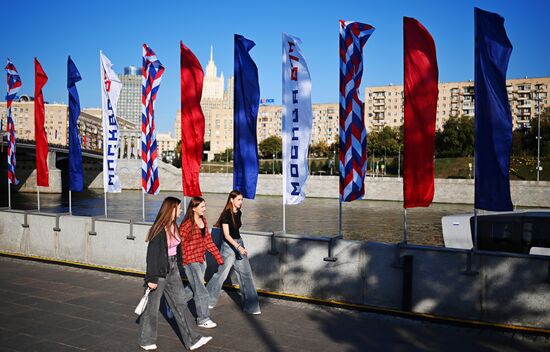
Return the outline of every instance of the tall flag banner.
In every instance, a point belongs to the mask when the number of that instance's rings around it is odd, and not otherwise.
[[[403,17],[404,48],[404,161],[403,180],[404,208],[426,207],[431,204],[434,194],[434,154],[436,117],[438,94],[438,68],[435,44],[430,34],[420,22],[413,18]]]
[[[119,178],[117,174],[117,163],[119,143],[119,128],[116,113],[118,100],[122,86],[120,79],[113,70],[111,61],[100,51],[100,64],[102,95],[102,109],[103,131],[103,166],[104,192],[115,193],[121,192],[121,186]]]
[[[260,92],[257,66],[248,52],[255,46],[255,42],[235,33],[234,40],[234,161],[233,188],[242,192],[244,198],[254,199],[256,190],[259,169],[259,165],[257,141],[257,119],[260,97]]]
[[[142,145],[141,149],[142,159],[142,186],[143,192],[155,195],[160,191],[160,185],[158,171],[158,164],[157,160],[158,156],[154,118],[154,108],[155,102],[165,68],[157,58],[153,50],[143,43],[142,74],[142,123],[141,127],[142,131],[141,140]]]
[[[38,60],[35,58],[34,62],[35,66],[35,81],[34,104],[34,122],[35,132],[36,154],[36,174],[37,186],[49,187],[49,175],[47,163],[48,151],[48,144],[47,135],[44,127],[45,121],[45,114],[44,99],[42,89],[48,81],[48,77],[41,66]]]
[[[17,185],[19,182],[16,177],[16,136],[14,122],[12,116],[12,104],[17,95],[22,85],[22,82],[16,68],[8,58],[5,69],[7,73],[7,92],[6,96],[7,110],[7,124],[6,129],[8,133],[8,148],[7,152],[8,170],[8,182]]]
[[[475,8],[474,12],[475,20],[475,167],[475,208],[494,211],[508,211],[513,209],[510,192],[509,171],[510,154],[512,143],[512,120],[506,87],[506,73],[512,50],[512,45],[507,36],[504,24],[504,18],[497,14]]]
[[[340,20],[340,75],[339,122],[340,126],[339,133],[340,149],[339,153],[340,187],[340,199],[347,202],[362,198],[365,192],[364,185],[367,163],[366,129],[365,125],[363,103],[358,96],[363,72],[363,58],[362,49],[376,28],[366,24]]]
[[[83,177],[82,154],[78,128],[78,120],[80,113],[80,105],[78,92],[75,84],[82,79],[80,74],[76,66],[69,55],[67,63],[67,84],[69,103],[69,190],[79,192],[83,190]]]
[[[182,183],[184,195],[189,197],[202,195],[200,187],[199,175],[202,159],[205,128],[205,121],[202,109],[200,104],[202,96],[202,92],[204,77],[204,72],[200,63],[192,51],[188,48],[180,41],[181,114],[181,125],[182,139],[181,143],[182,163]]]
[[[283,33],[282,37],[283,55],[282,59],[283,109],[282,121],[283,191],[284,204],[292,205],[301,203],[305,198],[304,188],[308,175],[308,150],[311,137],[312,119],[311,91],[312,87],[309,70],[301,49],[301,39],[288,34]]]

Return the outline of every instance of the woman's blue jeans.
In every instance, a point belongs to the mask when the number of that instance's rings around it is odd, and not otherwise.
[[[206,287],[209,294],[209,305],[214,306],[217,304],[222,287],[232,268],[234,269],[238,282],[243,303],[243,310],[248,313],[254,313],[260,311],[258,296],[249,260],[247,256],[239,256],[243,259],[237,259],[235,251],[229,244],[224,241],[222,245],[221,252],[224,260],[224,264],[218,267],[217,271],[211,278]],[[236,242],[244,248],[242,239],[237,239]]]

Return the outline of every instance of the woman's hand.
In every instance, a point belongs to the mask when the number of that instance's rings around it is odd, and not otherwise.
[[[152,290],[155,290],[157,288],[158,284],[150,282],[147,283],[148,287]]]
[[[239,245],[238,249],[241,255],[247,256],[248,254],[248,252],[244,247],[240,246]]]

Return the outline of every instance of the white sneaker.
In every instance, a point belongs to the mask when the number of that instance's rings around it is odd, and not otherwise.
[[[210,319],[200,324],[198,324],[199,327],[206,328],[211,329],[209,328],[214,328],[218,325],[215,323]]]
[[[157,349],[157,345],[155,344],[150,344],[152,345],[140,346],[143,350],[155,350]]]
[[[210,309],[213,309],[215,307],[212,305],[208,305],[209,310]]]
[[[198,342],[197,342],[189,348],[191,349],[189,350],[194,350],[199,348],[206,344],[207,343],[213,338],[211,337],[204,337],[204,336],[200,338]]]
[[[261,311],[258,311],[254,312],[250,313],[250,314],[255,315],[260,315],[261,313]]]

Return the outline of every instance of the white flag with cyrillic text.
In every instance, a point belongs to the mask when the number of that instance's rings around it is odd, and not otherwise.
[[[304,187],[308,176],[308,150],[311,136],[312,118],[311,91],[312,85],[309,70],[301,49],[301,40],[294,36],[283,33],[282,37],[283,53],[282,63],[283,109],[282,123],[283,175],[283,200],[284,204],[294,205],[302,202],[305,197]]]
[[[119,142],[119,128],[116,113],[118,100],[122,86],[121,81],[113,70],[111,61],[100,51],[100,63],[102,96],[102,113],[103,135],[103,169],[104,191],[116,193],[121,192],[121,186],[119,178],[117,174],[117,165]]]

